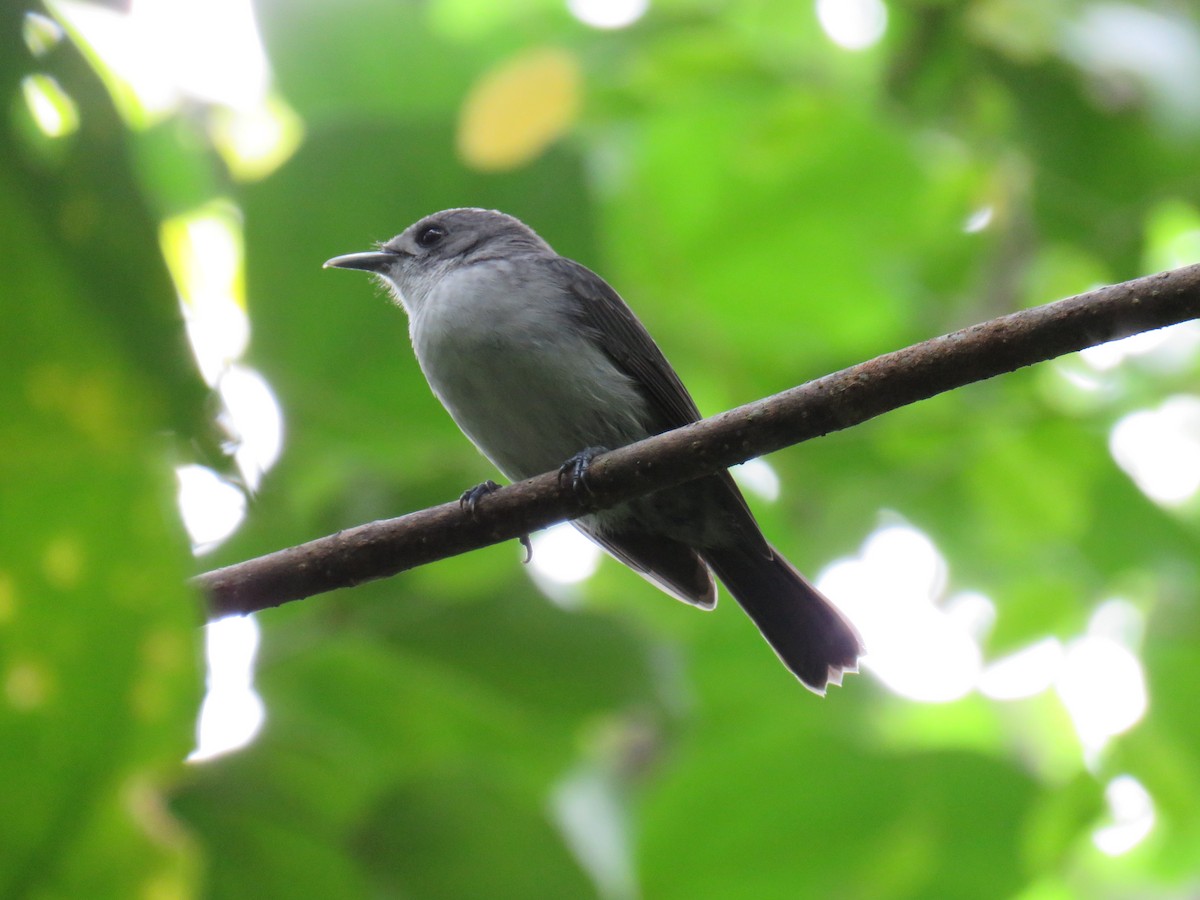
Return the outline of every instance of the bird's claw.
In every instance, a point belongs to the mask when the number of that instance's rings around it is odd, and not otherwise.
[[[459,499],[460,507],[466,509],[473,519],[476,514],[476,507],[479,499],[500,489],[497,483],[490,479],[463,492]],[[532,559],[533,552],[531,540],[528,534],[518,535],[518,539],[526,551],[526,557],[523,563],[528,564]]]
[[[498,490],[500,486],[490,479],[463,492],[459,499],[460,507],[465,508],[471,516],[475,517],[477,503],[481,498]]]
[[[564,480],[568,480],[572,489],[577,495],[586,493],[591,495],[592,491],[588,482],[590,466],[596,457],[608,451],[605,447],[589,447],[575,454],[569,458],[560,466],[558,474],[559,483],[562,484]]]

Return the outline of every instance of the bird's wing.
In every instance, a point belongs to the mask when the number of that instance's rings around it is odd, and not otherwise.
[[[618,294],[600,277],[580,264],[561,256],[547,262],[560,270],[559,282],[568,284],[576,302],[569,306],[578,326],[590,335],[616,365],[634,380],[646,398],[655,420],[651,429],[656,434],[700,420],[700,413],[689,393],[645,328]]]
[[[717,603],[716,588],[708,567],[692,548],[664,536],[651,534],[644,531],[625,531],[603,530],[588,520],[574,520],[572,524],[621,562],[673,597],[704,609],[712,609]]]
[[[547,262],[558,269],[559,281],[568,284],[576,302],[569,305],[576,324],[593,338],[619,369],[631,377],[645,397],[655,419],[650,429],[652,433],[660,433],[698,421],[701,417],[696,404],[677,374],[640,321],[616,291],[599,276],[579,263],[564,257],[557,257]],[[728,488],[723,504],[737,509],[737,517],[757,539],[765,547],[746,502],[728,472],[722,471],[715,476]]]

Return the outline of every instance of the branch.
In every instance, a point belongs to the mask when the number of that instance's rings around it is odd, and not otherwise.
[[[579,497],[549,472],[482,497],[473,517],[456,502],[365,525],[194,577],[193,582],[206,596],[211,617],[249,613],[341,587],[352,586],[533,532],[555,523],[701,477],[758,456],[864,422],[883,413],[950,390],[1104,342],[1200,317],[1200,264],[1086,292],[1048,305],[1017,312],[896,351],[713,417],[599,456],[589,470],[590,497]]]

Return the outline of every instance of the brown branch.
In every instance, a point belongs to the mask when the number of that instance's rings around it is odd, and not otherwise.
[[[192,582],[206,595],[212,617],[260,610],[334,589],[389,576],[426,563],[517,537],[598,508],[604,508],[867,420],[881,414],[952,389],[1111,340],[1200,317],[1200,265],[1194,265],[1097,290],[1005,316],[899,350],[686,427],[598,456],[588,473],[593,495],[579,499],[552,472],[502,489],[480,500],[474,518],[455,502],[362,526],[197,576]]]

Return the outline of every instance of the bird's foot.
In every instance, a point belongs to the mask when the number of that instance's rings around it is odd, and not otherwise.
[[[490,479],[463,492],[459,499],[460,507],[465,508],[471,516],[475,517],[477,503],[481,498],[498,490],[500,486],[494,481]]]
[[[569,480],[570,486],[576,495],[593,493],[588,481],[590,467],[594,459],[608,450],[603,447],[589,447],[575,454],[566,460],[560,467],[558,473],[559,483]]]
[[[459,499],[460,507],[465,508],[471,517],[475,519],[477,502],[483,497],[501,489],[497,483],[490,479],[463,492]],[[532,560],[532,546],[529,534],[523,534],[518,536],[519,541],[526,551],[526,557],[523,562],[527,564]]]

